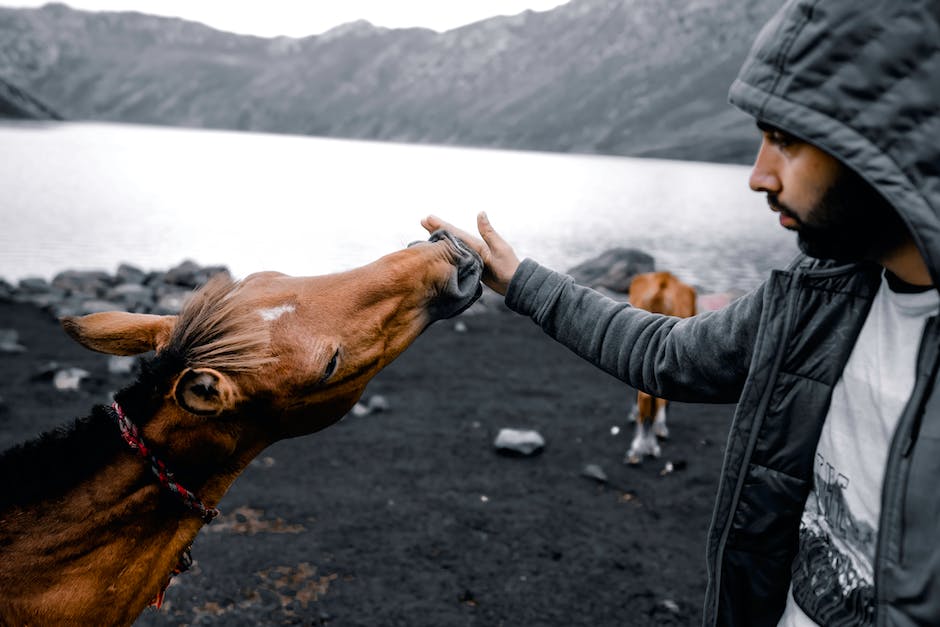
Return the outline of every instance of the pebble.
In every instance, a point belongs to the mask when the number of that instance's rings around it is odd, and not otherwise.
[[[605,483],[608,481],[608,477],[604,470],[598,464],[587,464],[581,471],[582,476],[593,479],[601,483]]]
[[[79,389],[82,380],[90,376],[89,372],[80,368],[71,367],[60,370],[55,373],[53,377],[53,384],[56,389],[60,391],[74,391]]]
[[[532,456],[542,452],[545,446],[545,441],[541,434],[533,430],[522,430],[503,428],[499,432],[494,442],[494,446],[499,453],[524,456]]]
[[[111,355],[108,360],[108,373],[116,375],[124,375],[132,373],[137,362],[137,358],[130,356],[123,356]]]
[[[13,329],[0,329],[0,353],[6,353],[10,354],[15,353],[20,353],[26,351],[26,347],[20,344],[19,343],[19,335],[17,331]]]

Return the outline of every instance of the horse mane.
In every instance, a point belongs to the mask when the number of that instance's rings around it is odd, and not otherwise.
[[[225,274],[212,278],[204,287],[193,294],[183,306],[167,347],[140,360],[140,373],[135,381],[115,394],[115,398],[139,427],[145,425],[158,410],[177,375],[188,367],[207,367],[230,372],[250,371],[276,359],[269,349],[269,325],[262,323],[252,309],[235,307],[232,297],[241,286]],[[127,448],[116,423],[104,405],[96,405],[88,416],[74,420],[0,453],[0,510],[42,501],[53,505],[56,498],[93,474]]]
[[[275,360],[275,356],[270,352],[270,340],[269,325],[260,322],[254,309],[236,306],[234,297],[242,283],[234,281],[226,274],[217,274],[203,288],[191,295],[184,305],[167,346],[162,352],[177,353],[183,357],[186,366],[196,368],[203,367],[232,372],[243,372],[255,370]]]

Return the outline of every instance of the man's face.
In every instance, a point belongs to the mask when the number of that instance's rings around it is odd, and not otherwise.
[[[797,233],[800,249],[809,256],[848,262],[865,260],[880,261],[909,237],[901,218],[876,191],[855,173],[829,154],[774,127],[757,123],[763,134],[763,141],[749,181],[752,190],[765,192],[771,209],[779,213],[781,225]]]

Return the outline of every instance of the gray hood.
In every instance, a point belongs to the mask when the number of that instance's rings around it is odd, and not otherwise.
[[[940,286],[940,0],[789,0],[761,32],[730,91],[730,102],[754,117],[778,127],[817,146],[841,160],[871,183],[902,215],[926,259],[936,285]]]

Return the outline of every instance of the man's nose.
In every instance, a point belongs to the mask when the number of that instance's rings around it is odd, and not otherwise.
[[[762,143],[751,172],[749,179],[749,186],[753,191],[762,192],[767,192],[777,194],[781,191],[782,186],[778,171],[777,157],[772,152],[772,148],[765,138]]]

